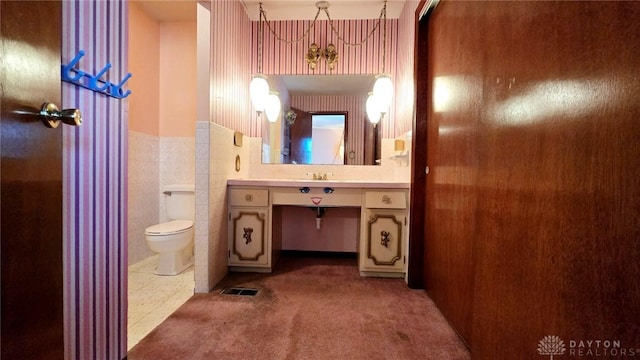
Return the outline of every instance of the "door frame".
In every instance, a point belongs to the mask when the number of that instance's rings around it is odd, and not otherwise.
[[[412,132],[412,152],[411,162],[410,216],[409,233],[409,259],[407,273],[407,282],[409,287],[415,289],[427,288],[424,282],[425,262],[425,226],[426,202],[427,152],[428,120],[431,104],[431,90],[428,79],[430,69],[428,64],[424,64],[420,61],[428,58],[428,20],[434,9],[438,5],[438,0],[421,0],[416,9],[415,14],[414,68],[415,98],[416,99],[414,120]]]

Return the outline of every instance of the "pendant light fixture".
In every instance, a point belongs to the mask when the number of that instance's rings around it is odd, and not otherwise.
[[[267,104],[269,93],[269,86],[266,77],[262,73],[262,65],[263,51],[262,46],[263,28],[262,19],[263,13],[262,4],[260,1],[260,13],[258,33],[258,64],[257,62],[258,69],[258,73],[253,76],[251,81],[249,90],[251,102],[259,117],[259,115],[264,111]]]
[[[250,84],[250,95],[251,103],[259,116],[265,108],[267,103],[267,99],[269,95],[269,86],[265,76],[261,74],[254,75]]]
[[[393,84],[389,75],[383,74],[377,76],[374,85],[373,90],[373,94],[378,100],[380,109],[383,114],[387,113],[390,107],[393,96]]]
[[[281,102],[279,98],[279,93],[275,91],[271,91],[268,96],[265,108],[265,112],[268,122],[275,123],[278,119],[280,114],[281,108]]]
[[[393,84],[389,75],[385,73],[386,51],[386,11],[387,1],[385,0],[382,12],[383,26],[382,57],[382,72],[376,76],[376,80],[373,87],[373,94],[368,97],[373,97],[377,100],[374,101],[378,104],[378,109],[382,118],[389,111],[393,96]],[[376,122],[371,121],[371,117],[369,117],[370,120],[375,127]]]
[[[381,119],[382,115],[378,99],[374,96],[373,92],[369,92],[368,98],[367,98],[365,107],[367,116],[370,122],[375,128]]]

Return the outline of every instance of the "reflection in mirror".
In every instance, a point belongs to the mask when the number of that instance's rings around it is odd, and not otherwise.
[[[365,107],[367,96],[375,81],[375,75],[268,75],[271,88],[272,82],[278,84],[280,94],[286,93],[289,97],[283,96],[283,114],[278,122],[274,124],[263,123],[263,163],[312,164],[379,165],[380,147],[380,126],[374,128],[366,117]],[[317,125],[316,116],[333,115],[339,115],[344,127],[336,128],[334,124],[329,127]],[[329,132],[334,136],[328,137]]]
[[[344,150],[347,119],[347,113],[307,113],[297,109],[291,109],[298,115],[295,122],[288,127],[289,131],[285,135],[285,149],[289,148],[288,154],[285,158],[285,163],[296,164],[321,164],[342,165],[346,163]]]

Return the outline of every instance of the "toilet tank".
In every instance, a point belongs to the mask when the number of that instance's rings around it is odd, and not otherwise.
[[[195,208],[195,189],[194,185],[166,185],[164,189],[167,218],[170,220],[194,220]]]

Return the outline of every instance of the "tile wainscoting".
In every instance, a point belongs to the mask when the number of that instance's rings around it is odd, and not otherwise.
[[[195,141],[193,137],[160,137],[139,132],[129,131],[129,174],[128,181],[129,191],[128,214],[128,261],[129,265],[136,263],[155,254],[147,247],[144,236],[144,229],[149,226],[166,221],[165,205],[162,191],[164,184],[194,184],[195,168]]]

